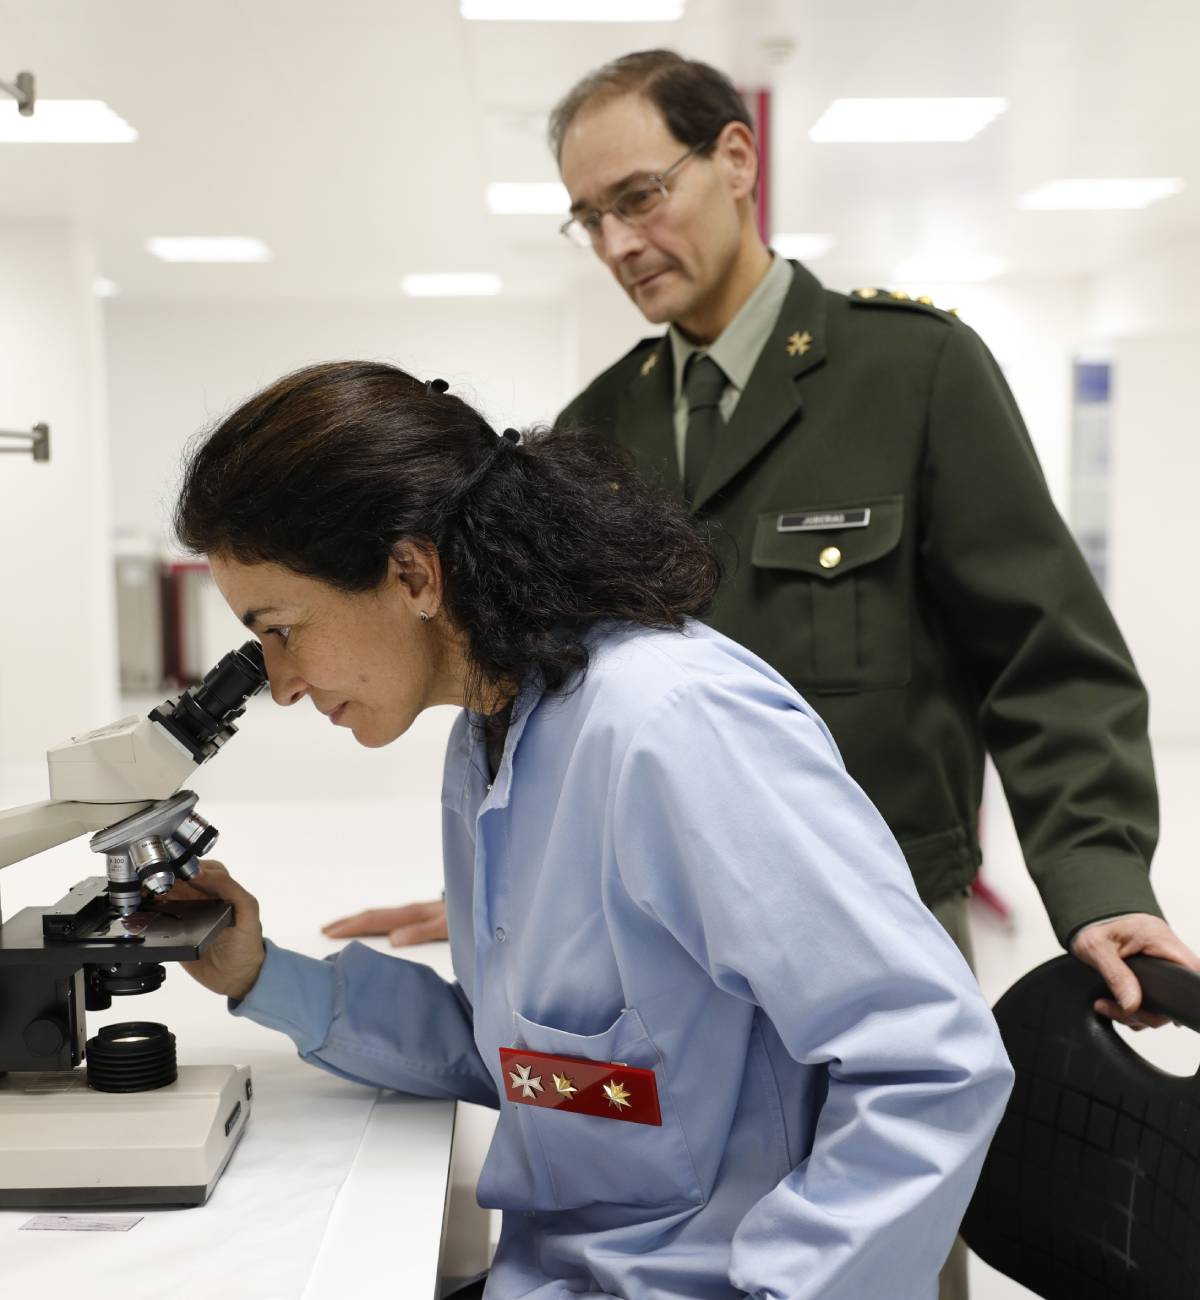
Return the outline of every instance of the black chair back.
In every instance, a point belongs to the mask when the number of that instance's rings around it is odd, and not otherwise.
[[[1091,1005],[1107,993],[1099,974],[1066,955],[1029,972],[1000,999],[994,1011],[1016,1074],[1014,1091],[992,1145],[961,1231],[967,1242],[989,1264],[1046,1300],[1194,1300],[1200,1297],[1200,1076],[1181,1078],[1158,1069],[1133,1051]],[[1142,984],[1145,1006],[1200,1032],[1200,977],[1167,962],[1138,957],[1130,961]]]

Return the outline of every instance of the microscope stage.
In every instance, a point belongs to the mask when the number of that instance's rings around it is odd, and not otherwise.
[[[248,1066],[179,1066],[177,1081],[156,1090],[109,1094],[88,1088],[83,1067],[70,1072],[16,1073],[0,1076],[0,1208],[89,1208],[204,1204],[243,1133],[250,1111],[252,1088]]]

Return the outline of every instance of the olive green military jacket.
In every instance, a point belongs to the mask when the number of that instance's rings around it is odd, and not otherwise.
[[[1002,778],[1027,863],[1061,942],[1088,921],[1125,912],[1160,913],[1147,876],[1157,836],[1157,799],[1147,732],[1148,700],[1113,617],[1052,501],[1014,400],[992,356],[971,328],[935,308],[866,289],[850,296],[828,291],[798,265],[787,300],[702,480],[693,509],[715,524],[728,572],[708,621],[773,664],[815,707],[830,727],[850,771],[884,815],[904,851],[923,899],[932,904],[967,886],[981,861],[976,828],[987,750]],[[602,428],[632,452],[641,470],[682,499],[673,428],[672,362],[668,338],[641,341],[566,408],[557,424]]]

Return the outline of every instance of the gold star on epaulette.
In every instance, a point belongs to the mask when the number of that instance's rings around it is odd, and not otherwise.
[[[910,295],[904,290],[893,290],[890,295],[893,300],[900,301],[907,301],[910,299]]]
[[[806,330],[802,332],[797,331],[791,334],[787,342],[787,349],[789,356],[802,356],[811,348],[813,340],[811,334]]]
[[[869,300],[878,296],[879,290],[871,287],[865,287],[854,290],[856,297]]]
[[[653,351],[642,364],[640,373],[644,377],[648,376],[655,367],[658,361],[658,351]]]
[[[553,1083],[559,1095],[569,1098],[578,1091],[569,1077],[564,1075],[560,1076],[556,1074],[552,1074]]]
[[[535,1092],[543,1091],[540,1075],[531,1077],[531,1066],[517,1064],[514,1072],[510,1072],[510,1078],[512,1089],[521,1091],[522,1095],[528,1099],[533,1097]]]
[[[631,1095],[620,1081],[614,1080],[603,1085],[603,1090],[610,1104],[618,1110],[625,1108],[631,1108],[631,1103],[628,1099]]]

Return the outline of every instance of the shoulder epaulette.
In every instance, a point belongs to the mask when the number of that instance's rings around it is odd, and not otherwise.
[[[658,347],[663,344],[664,336],[658,335],[644,338],[635,343],[628,351],[593,379],[585,391],[590,391],[599,386],[616,381],[620,381],[629,374],[648,374],[658,359]]]
[[[913,296],[903,290],[889,290],[884,288],[864,287],[852,291],[848,296],[850,302],[856,305],[875,306],[884,306],[925,311],[940,318],[951,317],[958,318],[958,308],[943,309],[937,306],[928,295]]]

